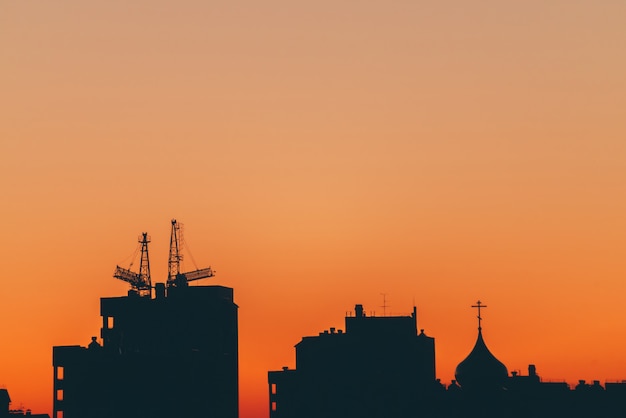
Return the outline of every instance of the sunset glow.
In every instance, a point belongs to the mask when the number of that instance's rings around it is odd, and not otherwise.
[[[294,345],[304,336],[343,325],[344,316],[359,302],[368,312],[383,315],[383,293],[388,315],[409,315],[416,304],[419,328],[435,339],[437,377],[449,384],[457,364],[470,352],[476,338],[476,313],[470,305],[483,300],[483,334],[491,351],[513,372],[533,363],[543,380],[626,380],[626,257],[626,29],[625,1],[480,2],[398,2],[182,1],[93,2],[61,1],[0,1],[0,148],[2,299],[0,306],[0,386],[9,389],[14,405],[48,413],[52,411],[52,345],[88,344],[100,331],[99,298],[126,294],[128,285],[112,277],[116,265],[127,266],[141,232],[149,232],[152,283],[166,281],[170,220],[176,218],[185,224],[185,238],[197,267],[212,266],[217,275],[204,283],[232,287],[239,310],[239,385],[241,418],[268,417],[267,371],[295,365]]]

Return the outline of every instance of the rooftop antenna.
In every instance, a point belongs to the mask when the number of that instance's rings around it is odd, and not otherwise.
[[[380,307],[383,307],[383,316],[386,316],[386,309],[388,306],[386,302],[386,293],[381,293],[381,294],[383,297],[383,305]]]
[[[477,319],[478,317],[478,330],[480,331],[482,330],[481,323],[482,319],[481,314],[480,312],[481,308],[485,308],[488,306],[482,304],[480,300],[478,300],[476,305],[472,305],[472,308],[477,308],[478,312]]]

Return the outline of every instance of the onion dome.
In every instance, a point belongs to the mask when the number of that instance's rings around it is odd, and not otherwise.
[[[479,323],[477,340],[474,347],[470,353],[457,367],[455,373],[455,377],[463,390],[478,391],[489,391],[500,390],[504,387],[508,374],[506,366],[501,362],[490,352],[485,343],[482,335],[480,308],[485,306],[481,305],[479,300],[477,307],[479,308]]]

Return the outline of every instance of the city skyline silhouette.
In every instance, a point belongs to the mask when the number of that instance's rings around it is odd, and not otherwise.
[[[127,269],[117,265],[113,277],[129,284],[128,296],[101,298],[102,326],[99,339],[95,335],[87,347],[72,345],[53,347],[54,403],[53,417],[128,416],[169,416],[179,413],[190,416],[238,416],[238,334],[237,305],[233,303],[233,289],[217,285],[190,286],[196,279],[213,279],[214,271],[210,268],[187,270],[183,267],[183,225],[172,218],[170,238],[167,281],[152,284],[149,251],[150,236],[145,231],[139,235],[138,245]],[[476,416],[502,416],[502,409],[513,408],[510,416],[553,416],[559,412],[615,414],[626,409],[621,401],[624,383],[578,380],[577,386],[541,379],[536,373],[536,366],[530,363],[526,377],[517,370],[510,372],[487,348],[482,335],[485,304],[479,300],[469,307],[476,310],[478,336],[474,347],[467,357],[457,365],[453,379],[448,385],[436,376],[434,339],[418,329],[416,305],[410,316],[387,315],[387,294],[381,292],[383,315],[368,314],[361,303],[346,315],[345,331],[332,327],[315,337],[304,337],[295,347],[300,354],[296,370],[285,366],[281,372],[269,371],[269,402],[270,418],[318,416],[333,413],[339,416],[434,416],[456,416],[476,409]],[[24,414],[24,406],[11,409],[13,415]],[[9,408],[10,397],[4,389],[3,403]]]
[[[576,385],[578,380],[620,381],[626,374],[626,314],[621,296],[626,292],[624,250],[626,233],[626,127],[624,123],[626,56],[626,4],[614,1],[496,2],[332,2],[154,0],[129,3],[62,0],[51,2],[0,2],[0,217],[1,221],[0,388],[7,388],[13,405],[52,415],[52,347],[78,344],[86,348],[102,327],[99,300],[126,295],[130,284],[112,277],[118,266],[125,269],[142,232],[149,233],[151,284],[168,281],[169,219],[183,220],[189,249],[183,272],[210,267],[216,272],[205,284],[233,288],[238,309],[240,418],[268,418],[267,371],[295,367],[293,348],[303,337],[343,326],[343,316],[359,303],[376,316],[408,315],[415,305],[421,329],[436,339],[436,377],[448,383],[476,340],[474,303],[484,301],[485,344],[508,369],[526,375],[528,364],[536,364],[541,378]]]
[[[345,329],[330,328],[314,336],[306,336],[295,346],[297,367],[268,372],[269,418],[301,418],[325,416],[331,418],[402,418],[421,417],[446,418],[475,417],[546,418],[566,416],[571,417],[607,417],[622,416],[626,411],[626,381],[601,383],[597,380],[590,382],[581,379],[576,386],[542,379],[535,364],[528,364],[527,375],[515,370],[509,374],[507,368],[488,348],[483,335],[481,309],[488,307],[479,300],[471,308],[476,308],[478,321],[476,342],[470,353],[456,366],[455,379],[448,384],[438,380],[435,365],[435,338],[426,335],[423,329],[418,333],[417,310],[415,306],[410,316],[368,316],[360,303],[345,317]]]

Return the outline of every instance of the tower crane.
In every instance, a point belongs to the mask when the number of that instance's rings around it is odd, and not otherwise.
[[[124,268],[117,265],[113,277],[126,282],[130,283],[132,289],[136,291],[141,297],[151,297],[151,289],[152,289],[150,273],[150,268],[148,252],[148,243],[150,242],[150,238],[146,232],[143,232],[138,241],[141,246],[141,255],[139,273],[135,273],[129,269]]]
[[[167,287],[186,287],[190,281],[193,281],[213,277],[214,273],[211,267],[205,268],[183,273],[181,270],[181,261],[183,260],[182,249],[183,243],[182,228],[182,224],[177,223],[176,219],[172,219],[171,224],[171,232],[168,265],[168,272]]]

